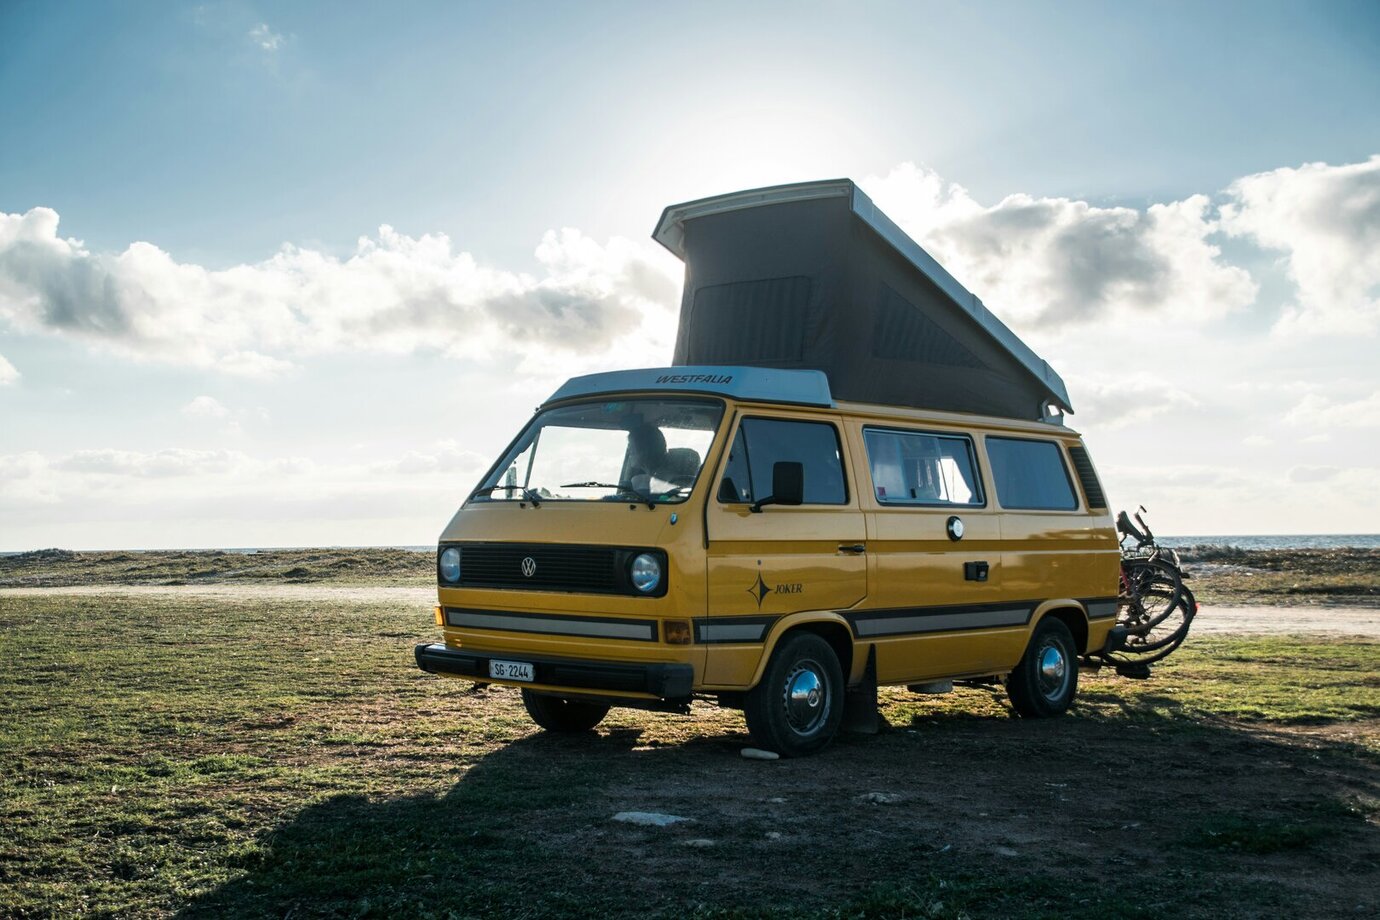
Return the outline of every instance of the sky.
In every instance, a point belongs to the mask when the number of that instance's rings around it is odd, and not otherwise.
[[[665,205],[742,188],[848,176],[1060,372],[1113,505],[1146,508],[1166,535],[1380,532],[1380,6],[1373,2],[1121,3],[464,4],[206,3],[57,4],[12,0],[0,5],[0,551],[56,546],[73,549],[428,544],[536,405],[573,373],[670,363],[683,266],[649,238]]]

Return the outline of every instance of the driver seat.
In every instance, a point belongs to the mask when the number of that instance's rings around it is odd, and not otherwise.
[[[701,457],[693,448],[671,448],[666,451],[665,459],[656,472],[656,478],[676,486],[688,488],[693,485],[701,464]]]

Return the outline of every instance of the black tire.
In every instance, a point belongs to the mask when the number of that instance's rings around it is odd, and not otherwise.
[[[610,709],[609,705],[545,695],[523,689],[522,696],[524,706],[534,722],[547,731],[570,733],[586,732],[594,728],[606,715]]]
[[[820,751],[831,742],[842,720],[843,711],[844,679],[838,657],[827,641],[813,633],[797,633],[786,638],[777,646],[759,683],[746,694],[744,710],[749,730],[755,745],[787,757],[803,756]]]
[[[1196,598],[1187,586],[1182,586],[1180,590],[1181,596],[1170,617],[1155,624],[1152,630],[1143,635],[1132,633],[1128,635],[1122,648],[1105,657],[1117,664],[1148,665],[1162,660],[1179,647],[1185,639],[1197,610]]]
[[[1127,628],[1130,634],[1148,635],[1162,622],[1174,616],[1177,607],[1184,602],[1184,588],[1179,571],[1167,563],[1156,560],[1133,560],[1123,565],[1123,578],[1127,590],[1123,595],[1119,623]]]
[[[1047,615],[1036,627],[1024,655],[1007,680],[1008,697],[1019,714],[1028,718],[1043,718],[1061,715],[1070,707],[1077,692],[1078,670],[1078,651],[1071,632],[1063,622]]]

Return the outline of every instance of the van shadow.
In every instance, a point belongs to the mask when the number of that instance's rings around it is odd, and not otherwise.
[[[261,840],[258,855],[236,868],[244,874],[186,905],[178,916],[681,916],[704,905],[744,911],[857,903],[877,887],[944,885],[949,904],[963,903],[951,880],[970,879],[975,916],[1013,913],[1037,882],[1044,907],[1085,915],[1099,904],[1114,913],[1141,897],[1164,901],[1164,879],[1195,892],[1192,915],[1252,905],[1326,904],[1353,883],[1355,867],[1380,861],[1380,831],[1357,803],[1374,802],[1380,779],[1374,757],[1342,743],[1300,746],[1229,726],[1196,723],[1146,704],[1125,717],[1090,714],[1043,722],[945,711],[874,737],[845,737],[817,757],[764,763],[740,758],[741,734],[704,735],[673,744],[645,743],[659,728],[619,728],[569,737],[535,733],[485,754],[446,792],[377,798],[344,794],[308,807]],[[692,819],[666,827],[641,827],[611,820],[623,811],[657,812]],[[1216,846],[1219,825],[1244,838]],[[1111,881],[1122,903],[1099,902]]]
[[[338,795],[301,810],[291,820],[260,839],[259,851],[239,866],[246,874],[195,900],[177,914],[181,917],[259,916],[468,916],[515,907],[505,896],[532,897],[513,884],[539,876],[540,858],[532,839],[558,837],[570,814],[598,796],[621,775],[607,768],[629,754],[642,733],[636,729],[567,736],[538,733],[507,744],[477,760],[445,794],[419,794],[379,798],[354,794]]]

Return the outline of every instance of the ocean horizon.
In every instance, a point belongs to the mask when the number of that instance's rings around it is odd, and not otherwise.
[[[1380,549],[1380,534],[1293,534],[1286,535],[1157,535],[1156,540],[1161,545],[1178,549],[1195,546],[1205,546],[1254,550],[1313,549]],[[434,551],[436,544],[408,545],[377,544],[373,545],[352,545],[232,547],[203,547],[119,549],[86,548],[73,550],[46,547],[29,550],[0,551],[0,556],[11,556],[54,549],[76,552],[120,552],[143,553],[170,552],[220,552],[246,554],[275,551],[393,549],[422,552]]]

